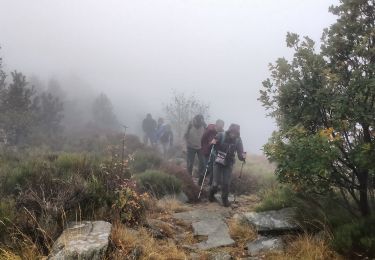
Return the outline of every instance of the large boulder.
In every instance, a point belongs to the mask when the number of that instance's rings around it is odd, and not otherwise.
[[[285,208],[280,210],[267,211],[263,212],[253,212],[243,213],[244,216],[248,221],[251,224],[256,228],[258,232],[262,233],[273,232],[278,232],[295,231],[301,228],[295,220],[296,212],[296,208]]]
[[[107,250],[111,228],[111,224],[104,221],[95,221],[93,222],[87,221],[75,222],[69,224],[68,226],[54,244],[50,255],[49,259],[54,260],[77,260],[75,259],[84,260],[96,260],[103,259]]]

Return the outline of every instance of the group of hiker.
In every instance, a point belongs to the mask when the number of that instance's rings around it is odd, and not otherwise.
[[[215,201],[215,196],[220,186],[222,202],[225,207],[231,206],[228,199],[230,182],[236,153],[239,160],[245,162],[246,158],[246,154],[243,150],[243,146],[240,134],[240,126],[237,124],[231,124],[225,132],[224,128],[225,124],[223,120],[218,119],[215,124],[206,125],[203,115],[197,114],[188,125],[184,137],[186,144],[187,171],[193,177],[193,167],[196,156],[198,160],[198,184],[202,187],[205,178],[207,175],[209,187],[209,202]],[[149,141],[153,147],[157,146],[159,142],[162,146],[164,155],[173,144],[173,133],[169,124],[165,124],[163,119],[159,118],[157,123],[151,115],[147,114],[146,118],[143,120],[144,142],[147,145]]]
[[[245,162],[246,158],[246,154],[243,150],[243,146],[240,134],[240,126],[236,124],[231,124],[228,129],[224,132],[224,121],[219,119],[214,123],[207,126],[202,115],[196,115],[190,123],[184,136],[187,147],[187,170],[192,176],[195,157],[197,156],[198,160],[198,174],[199,178],[198,183],[201,187],[205,176],[209,176],[209,202],[215,201],[215,195],[221,186],[221,197],[223,205],[226,207],[231,206],[228,199],[229,193],[229,189],[232,172],[235,161],[235,154],[237,153],[238,159]]]
[[[163,154],[166,158],[168,151],[173,145],[173,133],[170,125],[165,123],[163,118],[159,118],[157,122],[153,119],[151,114],[147,114],[145,118],[142,123],[142,127],[144,132],[144,136],[143,141],[146,146],[150,141],[151,147],[157,147],[160,143],[162,150]]]

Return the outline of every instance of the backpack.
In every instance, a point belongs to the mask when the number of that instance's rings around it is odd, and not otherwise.
[[[223,166],[227,166],[228,164],[229,153],[232,145],[229,145],[226,152],[218,150],[217,153],[216,157],[215,162]],[[221,133],[220,136],[220,144],[224,144],[225,140],[225,133]],[[236,148],[239,141],[239,140],[237,137],[234,145]]]

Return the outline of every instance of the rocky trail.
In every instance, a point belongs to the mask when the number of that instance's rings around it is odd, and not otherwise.
[[[166,207],[162,205],[173,201],[174,206],[164,211],[150,214],[145,225],[149,233],[158,241],[167,241],[176,245],[179,249],[184,251],[188,259],[211,259],[215,260],[234,259],[264,259],[268,252],[284,250],[287,234],[298,231],[298,226],[293,221],[294,210],[290,208],[274,211],[256,213],[254,209],[260,199],[255,195],[242,195],[237,197],[235,201],[233,195],[230,197],[231,207],[226,208],[221,205],[220,195],[216,195],[217,202],[208,202],[204,197],[200,203],[192,204],[186,203],[183,196],[176,196],[172,198],[165,198],[158,201],[159,207]],[[77,259],[73,258],[61,258],[61,255],[77,256],[81,259],[100,259],[108,245],[103,244],[103,240],[109,240],[110,232],[107,224],[102,232],[98,230],[97,226],[103,226],[103,223],[87,222],[86,225],[77,225],[70,230],[66,230],[56,244],[53,251],[55,255],[50,259]],[[65,246],[61,246],[63,240],[70,240]],[[136,252],[128,259],[137,259]],[[97,252],[93,245],[98,245]],[[84,232],[76,230],[84,228]],[[95,227],[90,230],[90,226]]]

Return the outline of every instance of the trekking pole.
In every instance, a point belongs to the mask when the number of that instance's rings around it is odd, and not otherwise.
[[[210,165],[211,164],[212,156],[214,149],[214,145],[213,145],[210,152],[209,159],[206,165],[204,176],[201,184],[200,190],[198,195],[198,199],[200,199],[201,194],[203,187],[207,172]],[[212,172],[211,174],[213,174]]]

